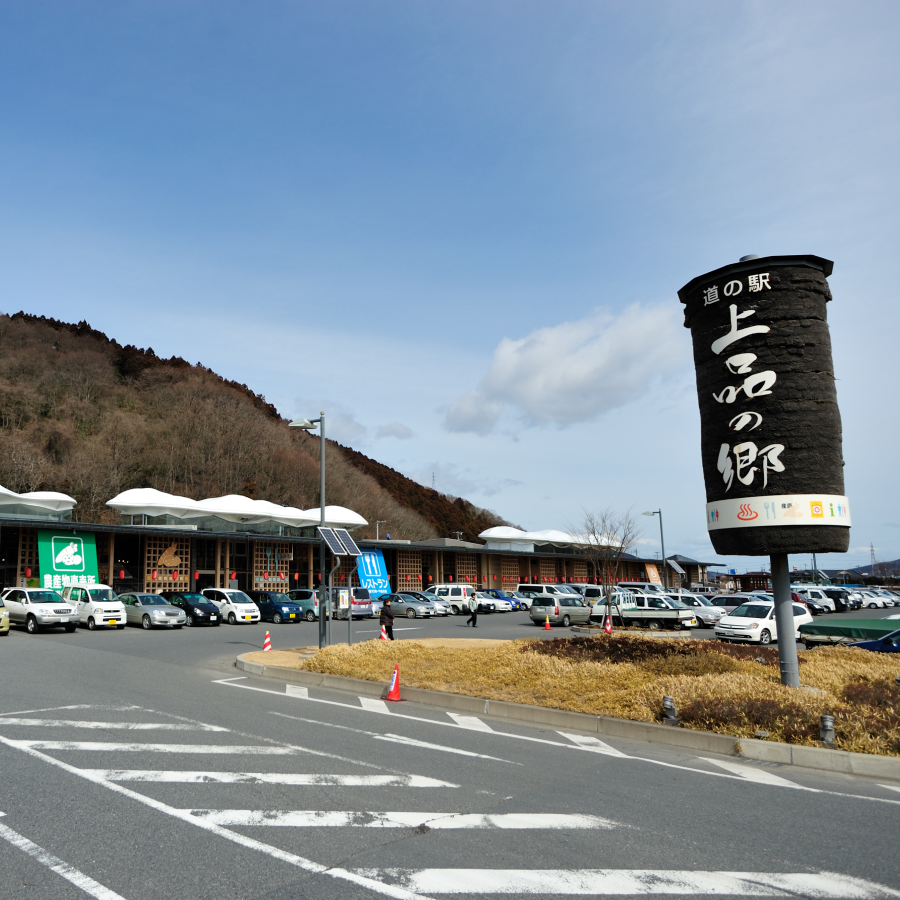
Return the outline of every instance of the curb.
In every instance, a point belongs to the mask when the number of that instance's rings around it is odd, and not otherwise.
[[[643,637],[675,639],[682,639],[687,640],[692,639],[691,630],[687,629],[676,631],[661,631],[641,630],[637,632],[616,627],[613,627],[613,633],[628,634],[632,634],[636,633]],[[596,636],[604,633],[602,628],[586,628],[582,626],[571,626],[569,630],[577,634],[584,635],[591,635]]]
[[[795,765],[814,769],[900,781],[900,758],[882,756],[743,738],[646,722],[635,721],[475,697],[412,687],[400,687],[402,699],[424,705],[530,724],[644,741],[786,765]],[[384,699],[388,687],[380,683],[341,676],[269,666],[245,660],[242,654],[235,661],[235,667],[251,674],[301,685],[351,692],[356,695]]]

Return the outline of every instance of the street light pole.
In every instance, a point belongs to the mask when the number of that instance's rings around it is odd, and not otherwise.
[[[309,431],[313,430],[315,425],[319,424],[320,436],[320,527],[325,527],[325,412],[320,410],[320,417],[312,420],[300,418],[289,423],[289,427],[294,427]],[[330,608],[330,594],[325,579],[325,544],[323,540],[320,544],[320,589],[322,593],[322,599],[319,605],[319,646],[321,650],[326,644],[326,604],[325,595],[329,596],[327,602]]]
[[[654,511],[647,511],[642,514],[646,516],[659,516],[660,531],[664,587],[668,590],[668,584],[667,567],[664,542],[663,517],[661,509]]]
[[[388,520],[376,520],[376,541],[379,540],[379,528],[380,524],[386,524]]]

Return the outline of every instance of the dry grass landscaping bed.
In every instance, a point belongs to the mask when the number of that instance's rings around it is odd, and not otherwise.
[[[663,641],[629,634],[593,637],[518,641],[442,640],[367,641],[351,647],[336,644],[303,661],[294,654],[291,668],[388,683],[395,662],[400,665],[402,685],[641,721],[660,721],[662,695],[674,697],[684,727],[752,738],[758,729],[768,731],[771,740],[814,746],[821,713],[835,716],[836,748],[851,751],[900,756],[900,685],[894,680],[900,670],[895,657],[842,647],[823,648],[800,655],[801,682],[817,691],[787,689],[780,684],[777,649],[729,645],[713,641]],[[284,665],[271,654],[258,654],[257,661]]]

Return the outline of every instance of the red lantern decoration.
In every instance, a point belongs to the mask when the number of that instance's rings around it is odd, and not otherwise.
[[[455,578],[451,575],[449,575],[448,578],[451,583],[454,579]]]
[[[406,581],[408,582],[410,580],[410,576],[408,573],[406,576]]]
[[[322,578],[322,577],[321,573],[317,573],[317,577],[319,582],[321,582]]]
[[[172,579],[174,580],[178,580],[179,576],[177,570],[174,570],[172,574]]]
[[[158,570],[154,569],[152,572],[152,579],[156,581],[158,574]]]
[[[487,576],[485,575],[482,576],[482,581],[485,582],[487,581]]]
[[[199,579],[199,571],[195,571],[193,576],[195,581]]]
[[[430,574],[428,577],[428,581],[431,582],[432,582],[432,577]]]
[[[493,576],[493,581],[496,581],[497,579],[497,577],[495,573]]]
[[[231,572],[230,575],[230,580],[236,580],[237,578],[237,573],[235,572]]]
[[[299,573],[294,573],[294,580],[297,581],[299,580]]]
[[[125,573],[124,569],[123,569],[119,571],[119,578],[120,580],[124,579],[125,575]]]
[[[279,572],[278,574],[279,580],[285,580],[283,572]]]
[[[417,576],[417,580],[421,582],[422,580],[422,576],[420,572]]]
[[[26,577],[30,578],[32,573],[32,571],[31,567],[27,567],[25,572],[26,576]]]
[[[268,582],[269,574],[268,572],[264,572],[264,580]]]

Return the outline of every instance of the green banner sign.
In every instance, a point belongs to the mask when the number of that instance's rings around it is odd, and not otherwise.
[[[39,530],[38,535],[38,544],[41,584],[44,588],[59,589],[72,585],[98,583],[98,568],[95,537],[93,533],[74,532],[70,531],[58,532]]]

